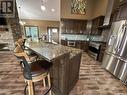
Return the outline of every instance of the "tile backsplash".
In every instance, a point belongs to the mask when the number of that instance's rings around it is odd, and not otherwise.
[[[103,36],[99,35],[81,35],[67,34],[61,34],[61,39],[66,40],[74,40],[87,41],[96,41],[105,42],[103,40]]]

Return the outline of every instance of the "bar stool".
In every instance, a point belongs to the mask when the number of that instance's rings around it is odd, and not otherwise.
[[[36,60],[38,57],[38,55],[32,52],[32,51],[25,47],[25,39],[19,38],[21,39],[17,39],[19,40],[15,43],[15,46],[19,46],[20,50],[23,50],[21,51],[26,52],[29,57],[35,57]]]
[[[23,74],[25,81],[27,84],[24,90],[24,94],[26,95],[27,89],[26,91],[26,87],[28,87],[28,95],[35,95],[34,88],[34,86],[33,86],[35,82],[42,81],[43,81],[43,86],[46,87],[46,80],[45,80],[47,77],[48,86],[49,88],[47,92],[46,91],[44,95],[48,95],[46,94],[49,93],[49,95],[52,95],[51,90],[51,84],[49,70],[52,65],[52,63],[45,60],[40,60],[33,62],[29,64],[25,59],[24,57],[20,57],[16,56],[18,60],[19,61],[22,68]]]
[[[26,39],[20,38],[22,41],[22,47],[24,51],[25,52],[30,56],[37,56],[37,54],[33,52],[25,46]]]

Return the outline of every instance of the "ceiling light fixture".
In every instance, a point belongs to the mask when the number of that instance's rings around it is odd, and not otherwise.
[[[46,10],[46,7],[44,5],[44,1],[42,0],[41,10],[44,11]]]
[[[52,8],[51,11],[54,12],[56,10]]]
[[[41,5],[41,8],[44,12],[46,9],[47,8],[43,5]]]

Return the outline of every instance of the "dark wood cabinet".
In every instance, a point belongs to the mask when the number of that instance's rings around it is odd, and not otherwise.
[[[117,21],[117,16],[119,12],[119,8],[115,9],[114,9],[111,15],[110,20],[110,24],[113,22]]]
[[[61,21],[61,33],[66,33],[66,22],[65,21]]]
[[[81,49],[85,51],[86,53],[88,51],[88,47],[89,43],[88,41],[82,41],[81,44]]]
[[[113,7],[110,19],[110,23],[111,25],[113,21],[114,23],[117,19],[117,17],[119,10],[119,6],[120,0],[114,0],[114,1]]]
[[[75,48],[81,49],[81,41],[75,41]]]
[[[88,46],[89,42],[87,41],[77,41],[79,40],[73,42],[75,42],[75,47],[74,48],[82,49],[83,51],[87,52],[88,50]],[[61,44],[67,46],[68,40],[61,40]]]
[[[111,22],[122,20],[127,19],[127,0],[115,0],[114,8],[113,9],[111,18]]]
[[[67,46],[67,40],[61,40],[61,44]]]
[[[86,52],[88,51],[88,43],[90,42],[86,41],[76,41],[76,45],[75,48],[77,48],[81,49]]]
[[[105,16],[100,16],[92,20],[92,24],[91,35],[101,35],[102,30],[103,29],[98,27],[103,25],[104,17]]]
[[[122,20],[127,19],[127,0],[122,0],[119,5],[119,10],[117,18],[117,20]]]
[[[74,22],[73,25],[73,33],[76,34],[78,33],[78,21],[72,21]]]
[[[119,5],[121,5],[127,3],[127,0],[119,0]]]
[[[106,43],[101,43],[99,56],[98,57],[98,61],[102,62],[105,50],[106,50]]]
[[[86,30],[87,21],[85,20],[77,20],[73,19],[75,20],[71,19],[61,19],[61,24],[62,22],[61,29],[61,33],[64,34],[88,34],[88,32]]]
[[[52,91],[55,93],[52,95],[69,95],[69,93],[73,87],[74,87],[77,82],[79,78],[79,72],[81,60],[81,52],[76,54],[71,54],[73,55],[72,57],[70,53],[67,53],[56,58],[52,60],[53,65],[51,69],[50,70],[51,77],[53,80]],[[73,50],[72,53],[74,52]]]

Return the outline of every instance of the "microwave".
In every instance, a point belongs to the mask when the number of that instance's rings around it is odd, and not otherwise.
[[[67,46],[70,46],[75,47],[75,41],[67,41]]]

